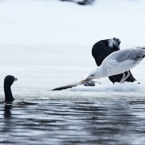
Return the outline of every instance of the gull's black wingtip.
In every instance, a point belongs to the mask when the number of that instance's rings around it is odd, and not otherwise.
[[[87,82],[83,81],[85,82],[81,81],[76,83],[75,83],[63,86],[52,89],[52,91],[58,91],[71,88],[75,87],[82,84],[82,85],[87,86],[95,86],[95,82],[93,81],[89,81]]]
[[[58,91],[67,89],[72,88],[78,85],[67,85],[69,86],[64,86],[52,89],[52,91]]]
[[[76,82],[78,83],[75,83],[63,86],[52,89],[52,91],[58,91],[67,89],[72,88],[80,84],[80,82]]]

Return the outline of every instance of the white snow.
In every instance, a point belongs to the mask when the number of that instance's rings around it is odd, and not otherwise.
[[[122,45],[144,45],[145,32],[145,23],[144,19],[145,13],[145,4],[144,0],[131,0],[133,1],[125,0],[96,0],[95,5],[85,6],[81,6],[68,2],[61,2],[58,0],[6,0],[4,1],[0,1],[0,26],[1,30],[0,35],[0,45],[91,45],[98,40],[106,38],[110,38],[115,36],[118,37],[122,40]]]
[[[112,85],[108,78],[96,80],[103,83],[94,87],[88,87],[80,86],[70,89],[62,91],[52,92],[51,89],[64,85],[79,81],[85,78],[91,70],[96,67],[94,60],[91,55],[91,48],[94,43],[99,40],[115,37],[119,37],[121,40],[121,49],[138,46],[144,46],[145,30],[145,23],[144,19],[145,13],[145,0],[131,0],[133,1],[125,0],[96,0],[95,5],[84,6],[80,6],[74,3],[66,2],[61,2],[57,0],[0,0],[0,99],[3,99],[3,81],[5,76],[11,74],[18,78],[18,81],[13,84],[12,88],[14,96],[17,99],[29,100],[46,98],[49,99],[71,99],[86,98],[86,99],[102,97],[131,96],[143,96],[145,87],[144,68],[144,61],[132,70],[134,77],[142,84],[132,83],[118,84]]]

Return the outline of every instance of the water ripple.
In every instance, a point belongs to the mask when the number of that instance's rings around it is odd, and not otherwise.
[[[1,104],[0,109],[0,144],[14,144],[18,145],[25,144],[44,144],[57,144],[61,145],[68,144],[103,144],[101,145],[108,144],[143,144],[145,141],[144,133],[145,135],[145,114],[144,116],[145,108],[145,101],[128,101],[124,100],[120,102],[103,101],[89,101],[60,101],[50,100],[45,103],[43,102],[20,102],[16,104],[11,105],[7,105]]]

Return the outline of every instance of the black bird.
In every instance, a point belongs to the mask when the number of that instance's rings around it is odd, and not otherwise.
[[[111,39],[101,40],[94,44],[92,48],[92,55],[94,58],[97,65],[98,66],[100,66],[103,60],[109,55],[113,52],[120,50],[120,47],[119,46],[121,42],[119,39],[114,37],[114,38]],[[118,74],[120,75],[114,75],[109,77],[109,79],[112,83],[119,82],[120,82],[121,78],[122,80],[123,74]],[[137,80],[133,77],[133,76],[131,72],[129,71],[130,72],[130,76],[125,80],[128,82],[133,82]],[[125,72],[125,75],[129,74],[127,73],[129,72]]]
[[[14,100],[11,89],[11,85],[14,84],[12,83],[18,79],[13,76],[9,75],[5,77],[4,82],[4,87],[5,101],[7,103],[12,103]]]

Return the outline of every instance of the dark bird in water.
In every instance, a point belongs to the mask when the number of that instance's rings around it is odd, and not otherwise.
[[[15,81],[18,79],[13,76],[9,75],[5,77],[4,82],[4,87],[5,101],[7,103],[12,103],[14,100],[11,89],[11,86],[14,82]]]
[[[98,66],[100,66],[101,65],[103,60],[109,55],[114,52],[120,50],[120,47],[119,46],[121,42],[119,39],[114,37],[114,38],[111,39],[101,40],[94,44],[92,48],[92,55],[94,58],[97,65]],[[126,72],[119,74],[111,76],[109,76],[109,79],[112,83],[119,82],[121,81],[123,77],[128,75],[129,72],[130,76],[124,81],[131,82],[137,81],[136,80],[133,76],[130,70],[127,72]]]

